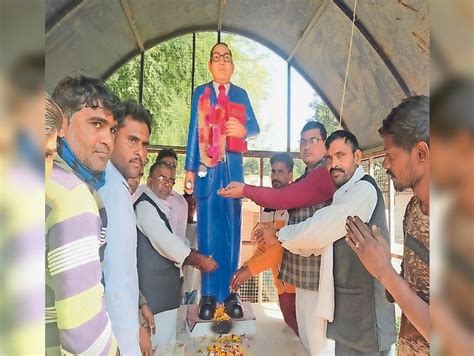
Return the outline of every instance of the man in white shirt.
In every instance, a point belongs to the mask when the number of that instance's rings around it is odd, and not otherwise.
[[[186,234],[187,221],[188,213],[188,205],[186,200],[181,194],[177,192],[173,189],[170,195],[167,199],[171,210],[170,223],[173,230],[178,236],[185,238]],[[176,172],[178,158],[176,152],[172,149],[162,149],[159,153],[156,159],[156,162],[162,162]]]
[[[144,354],[150,354],[151,348],[147,331],[139,324],[139,292],[137,268],[136,247],[137,243],[136,220],[133,208],[127,179],[137,177],[146,159],[152,120],[147,110],[142,106],[128,101],[125,105],[125,118],[120,124],[115,139],[115,146],[106,169],[106,183],[99,191],[107,212],[108,225],[107,234],[108,243],[105,252],[103,267],[105,286],[105,298],[113,332],[116,337],[121,354],[130,355],[140,355],[142,345]]]
[[[165,203],[169,206],[170,212],[170,216],[169,221],[174,232],[186,242],[186,235],[188,207],[187,202],[181,194],[174,190],[172,190]],[[165,148],[160,151],[155,162],[161,162],[169,167],[176,173],[178,156],[173,149]],[[146,189],[146,184],[138,185],[140,183],[140,179],[134,179],[131,186],[136,183],[135,191],[133,193],[132,200],[136,201]]]
[[[153,350],[159,345],[176,343],[177,311],[181,301],[182,281],[180,270],[183,265],[190,265],[208,273],[217,269],[217,264],[211,256],[204,256],[193,250],[185,243],[181,237],[174,233],[169,220],[172,211],[166,201],[171,193],[175,180],[176,171],[161,162],[156,162],[150,168],[149,176],[147,180],[147,187],[134,204],[138,228],[137,253],[139,281],[140,289],[147,300],[154,315],[156,325],[161,325],[165,327],[158,327],[156,333],[152,338]]]
[[[284,248],[294,253],[306,256],[321,254],[321,265],[318,291],[309,291],[298,300],[304,304],[308,314],[313,315],[321,334],[326,332],[326,321],[330,322],[327,326],[327,337],[336,341],[335,346],[336,355],[389,355],[396,338],[394,308],[386,299],[384,287],[372,276],[368,273],[356,255],[345,241],[347,216],[358,215],[363,221],[380,226],[386,236],[387,227],[383,197],[373,178],[365,174],[360,164],[362,154],[355,136],[348,131],[340,130],[331,134],[326,141],[328,162],[327,167],[337,189],[334,195],[332,204],[315,212],[313,216],[300,223],[284,227],[277,233],[278,239]],[[274,228],[263,228],[258,240],[270,244],[276,243]]]

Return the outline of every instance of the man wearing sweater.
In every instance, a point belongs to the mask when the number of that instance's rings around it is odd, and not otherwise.
[[[112,330],[104,299],[104,288],[101,282],[102,276],[101,263],[105,246],[105,233],[107,226],[107,216],[97,190],[105,184],[105,169],[114,145],[115,134],[118,122],[122,119],[122,105],[118,97],[113,94],[101,80],[81,76],[76,78],[66,77],[54,89],[53,98],[64,113],[63,125],[60,131],[54,164],[50,177],[46,182],[46,216],[45,221],[46,235],[45,240],[46,244],[45,333],[46,355],[75,354],[116,355],[117,346]]]
[[[283,255],[283,248],[279,245],[275,245],[267,249],[265,245],[259,244],[253,256],[235,273],[231,283],[231,289],[236,290],[251,277],[256,275],[268,269],[272,269],[275,287],[277,288],[280,307],[286,324],[290,327],[298,334],[298,328],[296,319],[295,296],[295,287],[282,281],[278,277],[278,273]],[[273,188],[281,188],[289,184],[293,179],[293,159],[286,153],[280,153],[272,156],[270,160],[271,166],[271,183]],[[261,222],[273,225],[277,229],[287,225],[289,216],[287,210],[274,209],[264,208],[261,217]]]

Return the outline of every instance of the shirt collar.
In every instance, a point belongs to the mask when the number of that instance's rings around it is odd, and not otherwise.
[[[127,189],[128,190],[130,191],[130,188],[126,179],[125,178],[115,166],[111,161],[109,161],[106,168],[106,180],[112,178],[112,179],[116,179],[123,183]]]
[[[350,187],[361,179],[365,174],[363,167],[359,165],[356,169],[352,177],[342,186],[335,192],[334,196],[339,195],[346,192]]]
[[[219,86],[222,85],[214,81],[212,81],[213,86],[215,90],[216,95],[220,94],[219,93]],[[224,84],[226,95],[228,95],[230,88],[231,83],[229,82],[225,84]]]

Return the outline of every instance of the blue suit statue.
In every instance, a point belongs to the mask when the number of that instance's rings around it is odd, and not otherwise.
[[[241,199],[226,199],[217,194],[218,189],[224,188],[232,181],[243,182],[243,161],[241,153],[225,151],[220,154],[219,159],[215,165],[207,166],[201,154],[199,143],[199,99],[206,91],[212,107],[221,101],[223,95],[230,102],[243,105],[246,113],[245,126],[236,119],[231,117],[225,125],[225,136],[242,139],[259,134],[259,127],[247,94],[245,90],[230,83],[230,78],[233,72],[232,54],[226,44],[218,43],[212,48],[209,63],[209,69],[213,77],[213,81],[196,88],[193,95],[187,146],[185,189],[188,193],[193,192],[197,202],[197,226],[198,244],[200,253],[214,258],[219,265],[216,271],[208,273],[202,272],[201,294],[202,296],[199,307],[199,315],[201,319],[212,320],[217,303],[224,303],[227,313],[234,318],[241,318],[243,313],[238,294],[230,292],[229,286],[232,276],[238,267],[240,247],[241,213]]]

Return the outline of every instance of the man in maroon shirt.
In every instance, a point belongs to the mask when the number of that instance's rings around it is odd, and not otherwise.
[[[225,197],[240,198],[244,196],[267,208],[276,209],[288,209],[289,215],[288,225],[296,224],[309,218],[317,211],[330,203],[335,190],[333,182],[326,168],[326,149],[324,145],[327,135],[324,125],[316,121],[310,121],[303,126],[300,138],[300,157],[306,165],[305,173],[293,183],[278,189],[258,187],[232,181],[220,194]],[[279,279],[283,282],[296,287],[296,314],[299,333],[302,342],[310,354],[321,354],[324,343],[317,331],[313,317],[302,308],[304,301],[298,302],[303,296],[318,290],[319,284],[319,272],[321,256],[312,255],[307,257],[292,253],[284,249],[282,261],[280,265]]]

